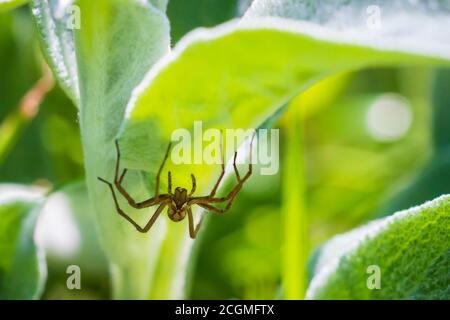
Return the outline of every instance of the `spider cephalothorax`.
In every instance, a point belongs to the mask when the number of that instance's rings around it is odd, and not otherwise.
[[[217,189],[224,175],[225,171],[224,159],[222,153],[222,170],[220,175],[210,194],[206,196],[196,197],[192,196],[196,189],[196,181],[195,176],[191,173],[192,184],[192,188],[189,194],[186,188],[176,187],[174,194],[172,191],[171,171],[168,172],[168,194],[159,194],[160,176],[172,145],[169,143],[164,159],[160,167],[156,177],[155,196],[147,200],[140,202],[136,202],[122,186],[122,182],[128,169],[123,170],[119,177],[120,151],[117,139],[115,143],[116,145],[117,157],[115,171],[114,184],[99,177],[97,178],[109,186],[118,213],[128,221],[140,232],[145,233],[150,229],[165,207],[168,206],[168,215],[171,220],[175,222],[183,220],[187,214],[189,222],[189,233],[191,238],[195,239],[202,221],[202,218],[195,228],[191,206],[195,204],[206,210],[214,212],[221,215],[230,209],[235,198],[245,182],[249,178],[252,173],[252,166],[251,153],[254,134],[250,144],[250,157],[248,170],[245,176],[241,178],[236,166],[237,151],[234,155],[233,166],[237,180],[237,184],[233,188],[225,197],[214,197]],[[149,221],[143,228],[139,225],[120,208],[114,188],[114,185],[132,207],[139,209],[159,205]],[[223,203],[227,202],[224,208],[217,208],[211,204]]]

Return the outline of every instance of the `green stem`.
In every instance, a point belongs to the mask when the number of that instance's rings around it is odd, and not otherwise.
[[[8,115],[4,121],[0,125],[0,166],[7,157],[10,151],[28,123],[29,123],[31,119],[24,117],[19,111],[15,110],[10,114]]]
[[[449,106],[450,102],[450,92],[448,89],[450,82],[450,69],[441,69],[436,72],[434,83],[432,110],[433,110],[433,140],[436,150],[444,149],[450,145],[450,110]]]
[[[290,108],[286,114],[286,146],[284,152],[285,158],[283,166],[282,207],[283,248],[282,253],[282,279],[285,299],[303,299],[305,295],[307,284],[307,274],[306,267],[309,250],[308,235],[308,221],[305,203],[305,185],[304,156],[302,140],[302,127],[301,118],[299,114],[298,108]]]
[[[47,93],[54,87],[54,81],[51,72],[47,65],[43,65],[43,75],[29,91],[22,98],[17,108],[10,113],[0,125],[0,166],[8,155],[15,143],[19,138],[27,126],[37,115],[40,106]]]

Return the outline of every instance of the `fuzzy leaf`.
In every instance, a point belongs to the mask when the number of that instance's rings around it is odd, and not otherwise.
[[[449,299],[449,291],[450,275],[448,271],[450,267],[450,196],[442,196],[420,206],[396,213],[392,216],[372,222],[365,226],[356,229],[348,233],[334,237],[323,246],[315,260],[314,275],[307,293],[307,298],[312,299]],[[372,273],[368,273],[368,267],[376,264],[380,269],[381,289],[368,289],[367,282]]]
[[[193,132],[194,120],[204,120],[203,128],[257,128],[284,104],[314,83],[338,71],[377,66],[434,65],[449,64],[449,57],[439,50],[433,51],[429,45],[421,54],[413,45],[390,44],[388,40],[369,45],[361,40],[350,40],[346,35],[312,25],[285,20],[250,20],[238,23],[232,22],[216,28],[195,31],[183,39],[168,56],[153,67],[139,87],[135,91],[128,107],[121,137],[126,165],[130,168],[156,172],[171,134],[175,129],[185,128]],[[204,165],[189,169],[199,175],[199,186],[208,186],[211,177]],[[186,172],[178,171],[180,177],[186,177]],[[333,52],[335,57],[331,60],[328,52]],[[182,181],[188,183],[189,175]]]
[[[106,185],[97,180],[98,176],[112,181],[116,156],[114,142],[117,131],[123,119],[124,110],[133,89],[142,79],[147,69],[169,49],[169,25],[164,12],[147,2],[132,0],[83,0],[76,2],[82,11],[81,29],[75,31],[75,39],[80,85],[80,119],[87,175],[87,185],[96,213],[96,219],[102,244],[112,264],[112,271],[116,298],[144,298],[148,296],[162,232],[161,225],[150,235],[139,233],[117,213],[110,191]],[[148,197],[141,174],[131,172],[126,178],[131,194],[138,199]],[[149,219],[150,210],[141,210],[136,216],[124,200],[120,204],[142,224]],[[160,6],[165,3],[157,2]]]
[[[33,0],[31,3],[32,15],[34,19],[43,51],[48,63],[60,85],[77,106],[79,105],[79,90],[77,64],[74,45],[74,38],[73,29],[77,25],[75,19],[81,18],[81,12],[77,6],[75,6],[73,0],[66,1],[52,0]]]

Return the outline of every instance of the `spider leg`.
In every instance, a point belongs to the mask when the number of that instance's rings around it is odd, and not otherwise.
[[[236,165],[237,152],[237,150],[234,154],[233,166],[236,176],[238,182],[242,181],[241,180],[239,172]]]
[[[161,173],[168,157],[170,149],[171,149],[171,143],[169,143],[165,156],[161,165],[159,169],[156,177],[155,194],[154,198],[158,199],[159,196],[160,176]]]
[[[192,173],[191,175],[192,183],[192,187],[191,191],[189,195],[190,196],[195,192],[196,188],[196,180],[194,175]]]
[[[249,165],[248,170],[244,177],[242,178],[241,178],[236,166],[236,164],[237,152],[235,152],[234,158],[233,165],[236,175],[238,182],[238,183],[230,192],[227,196],[226,196],[224,201],[229,200],[233,201],[235,197],[242,187],[244,183],[248,180],[252,173],[252,152],[253,142],[255,135],[255,133],[254,133],[251,140],[250,144],[249,159]]]
[[[238,182],[232,190],[224,197],[216,198],[210,196],[194,198],[190,201],[190,204],[197,204],[203,208],[221,214],[225,213],[226,211],[230,209],[232,205],[234,200],[238,193],[242,188],[245,182],[248,180],[252,173],[252,148],[253,140],[255,135],[253,135],[250,145],[250,149],[249,166],[247,172],[243,178],[237,175]],[[229,201],[226,206],[222,209],[211,206],[210,203],[218,203],[225,202]]]
[[[222,208],[218,208],[206,203],[198,203],[198,207],[199,206],[206,210],[219,214],[224,214],[229,208],[226,207]]]
[[[215,198],[210,196],[206,197],[202,197],[194,198],[191,200],[190,204],[196,204],[201,205],[199,204],[218,203],[223,202],[231,200],[227,205],[229,209],[234,199],[242,188],[244,184],[253,173],[252,155],[253,139],[255,138],[255,134],[254,134],[250,143],[250,159],[247,172],[243,178],[240,177],[239,173],[235,174],[238,180],[238,182],[234,187],[225,197]],[[235,158],[236,160],[236,155]],[[236,170],[237,173],[237,169]]]
[[[160,214],[166,206],[168,202],[164,202],[160,204],[160,205],[154,213],[149,221],[146,225],[142,230],[141,232],[146,233],[153,225],[155,221],[156,221]]]
[[[256,132],[255,132],[252,137],[251,139],[249,151],[249,165],[248,170],[245,176],[241,180],[241,178],[238,171],[236,166],[236,162],[237,152],[235,152],[233,165],[236,175],[238,182],[242,182],[242,184],[249,178],[252,173],[252,157],[253,141],[256,134]]]
[[[203,215],[201,218],[199,222],[195,228],[194,227],[194,223],[193,214],[191,208],[189,208],[188,211],[189,228],[189,232],[191,239],[195,239],[200,228],[203,219]]]
[[[139,232],[144,232],[148,231],[147,226],[145,228],[141,228],[134,220],[121,209],[118,203],[117,199],[112,183],[109,182],[99,177],[98,178],[98,179],[106,184],[107,184],[111,191],[115,205],[116,209],[119,214],[120,215],[133,225]],[[156,219],[162,209],[158,210],[162,207],[160,206],[152,217],[149,223],[151,222],[153,223]],[[165,202],[162,203],[165,205]]]
[[[225,173],[225,164],[223,152],[223,147],[222,143],[223,137],[222,131],[220,131],[221,135],[220,145],[221,159],[221,166],[222,170],[220,175],[218,179],[209,196],[211,197],[215,197],[214,196],[221,181]]]
[[[235,198],[241,189],[245,181],[250,177],[251,171],[249,170],[250,174],[247,173],[245,177],[233,188],[227,196],[219,198],[201,197],[203,198],[194,198],[189,204],[196,204],[205,209],[219,214],[223,214],[228,211],[231,207]],[[219,203],[229,201],[224,208],[218,208],[211,205],[208,203]]]
[[[168,193],[169,195],[172,194],[172,182],[171,175],[171,171],[169,171],[168,174]]]
[[[244,183],[250,175],[247,174],[230,192],[227,196],[219,198],[213,198],[207,197],[200,199],[193,199],[192,204],[196,204],[205,209],[219,214],[223,214],[228,211],[231,207],[235,198],[241,189]],[[229,201],[224,208],[216,208],[208,203],[219,203]]]
[[[170,197],[171,192],[167,195],[165,194],[161,195],[160,192],[160,176],[170,152],[171,147],[171,143],[169,143],[168,147],[165,154],[163,161],[158,171],[156,178],[155,190],[155,194],[154,197],[136,204],[137,208],[142,208],[152,206],[161,203],[161,201],[166,200]],[[171,191],[171,174],[169,171],[168,176],[168,187]]]

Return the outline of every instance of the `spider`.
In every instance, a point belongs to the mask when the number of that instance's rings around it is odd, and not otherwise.
[[[115,206],[118,213],[135,227],[137,231],[144,233],[148,232],[166,206],[168,207],[167,213],[169,218],[175,222],[183,221],[187,214],[189,223],[189,234],[192,239],[196,238],[198,232],[202,222],[203,215],[198,224],[194,227],[194,221],[191,206],[196,205],[206,210],[219,214],[223,214],[231,208],[234,200],[246,181],[248,180],[252,173],[252,166],[251,153],[253,141],[255,134],[253,134],[250,144],[250,158],[248,170],[245,176],[241,177],[236,165],[237,150],[234,154],[233,167],[237,179],[237,183],[227,195],[222,197],[216,197],[216,192],[225,172],[225,168],[222,147],[222,135],[220,144],[221,154],[221,173],[211,192],[207,196],[193,197],[196,187],[196,181],[195,176],[191,173],[192,187],[188,195],[186,188],[176,187],[173,193],[172,188],[171,171],[168,172],[168,190],[167,194],[160,194],[160,176],[171,149],[171,143],[169,143],[165,156],[156,176],[155,196],[141,202],[136,202],[125,189],[122,185],[122,182],[128,169],[123,169],[121,176],[118,175],[120,163],[120,151],[118,141],[115,141],[117,157],[115,168],[114,185],[120,193],[128,202],[133,208],[140,209],[159,205],[154,213],[146,225],[142,227],[120,208],[114,188],[112,183],[99,177],[97,178],[102,182],[107,184],[111,191]],[[228,202],[223,208],[219,208],[212,205],[213,204]]]

